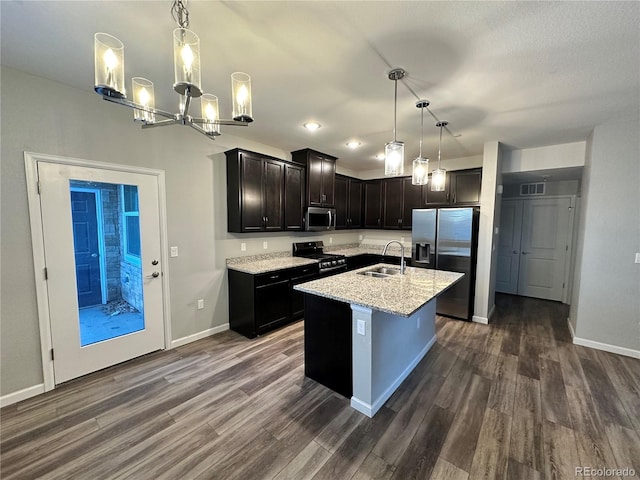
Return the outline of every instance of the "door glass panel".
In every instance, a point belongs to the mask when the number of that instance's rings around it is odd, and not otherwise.
[[[70,179],[71,209],[73,228],[74,251],[80,337],[80,346],[86,346],[145,329],[143,297],[143,279],[141,265],[140,224],[137,186],[83,181]]]

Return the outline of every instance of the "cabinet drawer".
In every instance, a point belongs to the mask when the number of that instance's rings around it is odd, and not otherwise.
[[[261,274],[255,276],[255,286],[257,287],[269,285],[286,281],[290,279],[290,270],[280,270],[278,271]]]

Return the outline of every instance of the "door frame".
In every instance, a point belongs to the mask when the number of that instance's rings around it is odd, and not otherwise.
[[[107,291],[105,251],[106,251],[103,232],[103,215],[101,190],[97,188],[77,187],[70,187],[70,191],[94,193],[96,206],[96,214],[98,238],[98,248],[100,272],[101,294],[101,301],[103,305],[107,303]]]
[[[44,238],[39,191],[38,162],[118,171],[128,173],[135,173],[155,176],[158,184],[158,200],[160,224],[160,241],[163,270],[162,279],[164,328],[164,349],[171,349],[171,313],[170,304],[168,238],[166,219],[166,200],[165,177],[164,171],[134,166],[108,163],[25,151],[24,154],[29,212],[34,265],[34,270],[41,350],[44,390],[49,391],[55,388],[54,367],[52,356],[53,344],[52,340],[48,290],[45,269],[45,261]]]

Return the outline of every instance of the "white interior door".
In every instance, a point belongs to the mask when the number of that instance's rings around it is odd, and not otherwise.
[[[518,285],[520,258],[520,250],[522,226],[523,200],[506,200],[502,202],[500,223],[498,253],[496,277],[496,291],[504,293],[514,294],[518,294]]]
[[[158,177],[152,175],[45,162],[38,162],[42,222],[52,342],[54,355],[54,377],[57,384],[165,347],[164,328],[159,195]],[[100,230],[104,231],[104,249],[102,262],[106,267],[108,298],[106,305],[85,305],[79,308],[78,296],[85,286],[76,264],[85,241],[92,241],[94,233],[87,233],[82,215],[84,207],[78,196],[72,197],[71,190],[90,187],[101,190],[102,206]]]
[[[520,295],[559,301],[563,300],[564,277],[569,240],[570,224],[570,211],[571,203],[569,198],[530,199],[523,203],[523,214],[520,268],[518,286],[518,291]]]

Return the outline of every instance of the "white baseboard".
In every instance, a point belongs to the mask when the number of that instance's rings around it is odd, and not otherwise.
[[[618,346],[603,343],[578,337],[573,337],[573,344],[587,347],[605,351],[616,354],[627,356],[634,358],[640,359],[640,350],[636,350]]]
[[[45,388],[44,384],[38,384],[0,397],[0,407],[8,406],[35,396],[41,394],[45,392]]]
[[[570,318],[567,318],[567,323],[573,342],[573,344],[578,345],[622,355],[640,359],[640,350],[636,350],[618,346],[581,338],[576,336]]]
[[[205,330],[188,336],[177,339],[171,341],[171,349],[205,338],[224,331],[229,330],[229,324],[227,323],[222,325]]]
[[[473,322],[483,324],[487,324],[489,323],[489,319],[486,317],[479,316],[475,315],[473,315],[472,320]]]
[[[371,405],[366,403],[355,397],[351,396],[351,407],[371,418],[375,415],[375,414],[393,394],[401,384],[420,362],[435,343],[437,339],[436,334],[401,373],[398,377]]]

